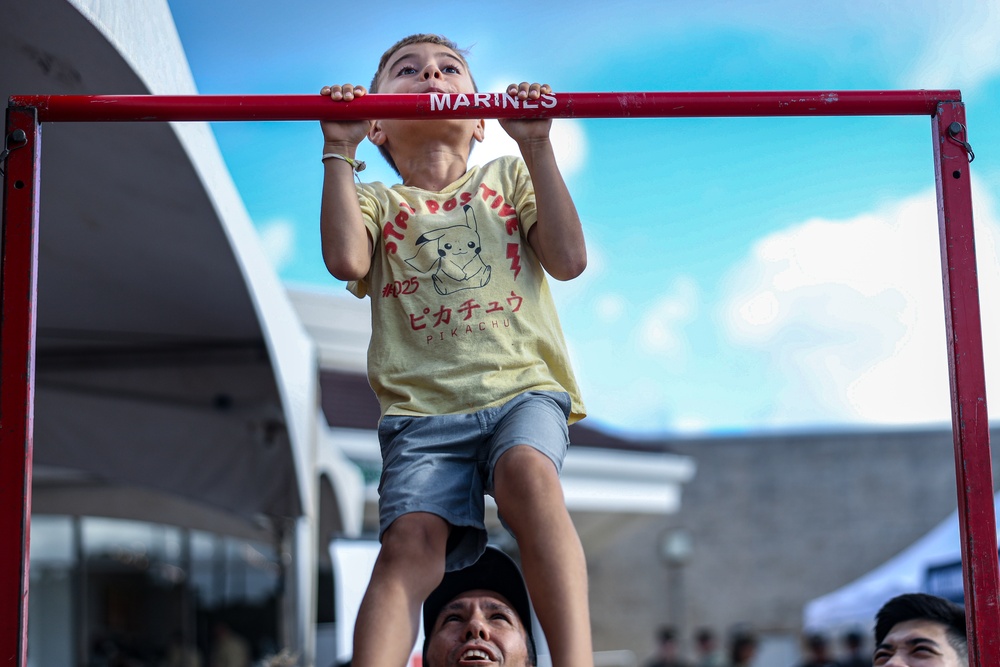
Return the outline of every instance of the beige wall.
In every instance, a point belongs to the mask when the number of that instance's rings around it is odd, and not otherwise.
[[[654,631],[662,624],[674,623],[668,591],[674,582],[658,552],[665,531],[682,526],[692,535],[692,560],[683,570],[684,626],[687,645],[693,629],[706,624],[723,635],[732,625],[746,623],[761,631],[798,637],[804,603],[850,582],[895,555],[949,515],[957,507],[951,431],[941,430],[673,441],[668,444],[679,453],[695,458],[698,475],[684,487],[681,512],[674,516],[636,520],[617,529],[615,541],[589,553],[594,638],[597,650],[632,649],[641,661],[652,652]]]

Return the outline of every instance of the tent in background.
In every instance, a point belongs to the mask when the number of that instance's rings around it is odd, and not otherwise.
[[[885,602],[897,595],[916,592],[927,592],[961,601],[962,587],[961,569],[962,547],[958,524],[958,512],[956,511],[932,530],[899,554],[867,574],[839,589],[808,602],[803,611],[802,625],[806,630],[836,634],[856,628],[870,629],[874,624],[875,615]],[[1000,499],[999,494],[993,497],[994,509]],[[955,576],[958,572],[956,587]]]
[[[804,607],[803,626],[806,630],[838,634],[849,629],[872,628],[875,614],[886,601],[897,595],[910,592],[930,592],[952,598],[953,591],[961,595],[961,546],[958,515],[956,511],[922,538],[887,562],[846,586],[811,601]],[[999,493],[994,499],[995,509],[1000,498]],[[958,574],[957,589],[954,585],[956,570]]]

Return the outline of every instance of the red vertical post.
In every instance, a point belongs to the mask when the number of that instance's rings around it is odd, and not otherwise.
[[[0,260],[0,531],[4,546],[0,551],[0,665],[26,665],[27,635],[32,452],[37,280],[40,131],[35,108],[12,108],[7,111],[5,144],[9,151],[4,168],[4,190],[2,228],[2,256]]]
[[[969,649],[969,665],[979,667],[994,667],[1000,664],[1000,609],[998,605],[998,563],[993,483],[986,402],[983,345],[976,264],[970,177],[970,159],[964,105],[960,102],[941,102],[932,121],[944,292],[952,403],[952,415]]]

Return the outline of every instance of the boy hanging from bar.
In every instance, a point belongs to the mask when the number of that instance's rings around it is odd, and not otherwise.
[[[517,539],[526,581],[556,667],[593,666],[585,556],[563,498],[558,475],[569,443],[567,426],[585,415],[545,275],[564,281],[577,277],[586,266],[585,240],[577,211],[555,161],[548,119],[501,119],[500,125],[517,143],[522,157],[506,157],[469,169],[468,158],[474,144],[484,138],[485,120],[441,118],[413,120],[325,121],[321,239],[325,266],[358,297],[371,297],[372,335],[368,355],[369,380],[382,405],[378,431],[384,465],[379,490],[381,549],[354,628],[354,667],[403,667],[418,635],[420,604],[448,572],[475,562],[485,550],[484,493],[494,496],[502,521]],[[382,56],[370,91],[398,94],[473,94],[477,89],[462,50],[437,35],[412,35],[391,46]],[[367,136],[401,177],[401,185],[354,184],[357,145]],[[508,102],[538,104],[540,99],[552,100],[550,86],[524,83],[507,87]],[[497,659],[488,637],[472,637],[455,660]],[[361,85],[324,86],[320,93],[344,104],[367,93]]]

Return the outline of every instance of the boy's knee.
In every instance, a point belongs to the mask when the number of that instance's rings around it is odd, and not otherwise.
[[[386,559],[412,563],[416,562],[429,563],[438,559],[443,563],[448,533],[448,525],[441,517],[427,513],[413,513],[400,516],[383,532],[381,552]]]
[[[444,575],[448,525],[442,518],[427,514],[409,514],[398,518],[383,532],[381,548],[372,575],[372,582],[378,582],[380,586],[399,584],[416,600],[421,600],[435,588]]]
[[[497,463],[494,473],[495,481],[497,486],[518,486],[524,491],[529,491],[533,486],[539,491],[559,486],[558,470],[552,460],[541,452],[527,445],[519,445],[510,449],[501,456]]]
[[[552,461],[544,454],[528,446],[519,446],[511,449],[500,458],[494,472],[494,494],[499,510],[509,525],[519,522],[521,515],[535,515],[540,505],[549,505],[549,509],[565,508],[565,503],[557,469]]]

